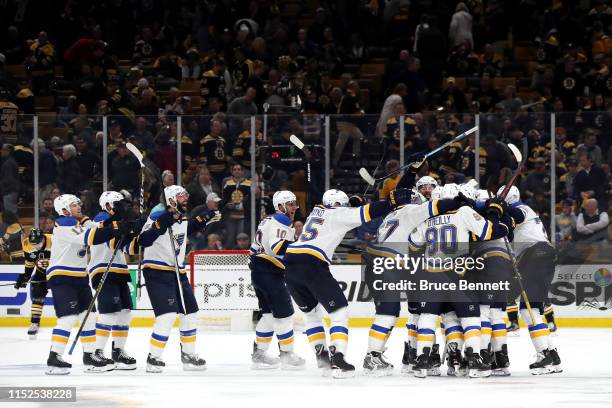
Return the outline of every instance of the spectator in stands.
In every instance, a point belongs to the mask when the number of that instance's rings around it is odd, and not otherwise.
[[[583,205],[583,211],[578,215],[576,223],[576,239],[582,241],[587,241],[591,242],[608,240],[608,230],[609,218],[606,211],[600,211],[598,208],[598,203],[596,199],[591,198],[586,200]]]
[[[459,2],[456,7],[455,13],[452,17],[449,30],[449,40],[451,46],[457,46],[461,44],[466,40],[469,44],[471,50],[474,46],[472,31],[472,17],[465,3]]]
[[[513,85],[508,85],[504,90],[504,99],[499,102],[495,106],[500,108],[503,112],[507,112],[512,113],[519,112],[522,105],[523,105],[523,101],[516,95],[516,89]]]
[[[43,140],[39,138],[38,140],[39,162],[39,183],[38,188],[40,197],[46,197],[53,187],[56,180],[58,168],[58,164],[53,154],[46,146]],[[32,139],[31,146],[33,148],[34,139],[33,141]]]
[[[154,137],[152,132],[148,128],[148,123],[146,118],[140,115],[136,120],[136,126],[133,132],[130,136],[129,140],[141,151],[146,153],[150,158],[154,158],[155,148]]]
[[[172,171],[168,170],[164,170],[162,173],[161,177],[162,181],[162,188],[168,187],[174,185],[175,183],[175,177]]]
[[[490,74],[488,72],[484,72],[480,80],[480,86],[473,94],[472,100],[480,102],[480,112],[489,112],[493,109],[494,105],[498,102],[499,96],[498,92],[494,89],[493,85],[493,81]]]
[[[200,58],[200,54],[196,48],[191,48],[187,50],[187,51],[181,65],[181,76],[183,80],[198,80],[202,75],[202,62]]]
[[[51,215],[53,215],[54,207],[53,200],[49,197],[45,197],[42,201],[42,206],[41,210],[46,214]]]
[[[211,192],[201,200],[194,203],[196,204],[193,208],[189,209],[190,217],[193,217],[197,215],[204,215],[211,211],[215,211],[219,209],[219,205],[221,200],[217,194],[213,192]],[[224,227],[223,222],[218,222],[208,227],[203,231],[199,231],[188,238],[192,244],[192,249],[206,249],[208,235],[213,234],[220,234]],[[190,194],[189,200],[191,201],[192,197]]]
[[[140,187],[140,178],[139,176],[140,166],[136,158],[128,150],[124,142],[120,142],[116,149],[117,155],[109,164],[109,173],[113,190],[118,191],[124,189],[131,193],[134,197],[135,196]]]
[[[19,178],[19,172],[17,163],[13,156],[14,154],[14,146],[10,144],[3,144],[2,147],[1,154],[2,162],[0,166],[0,191],[2,195],[3,203],[3,211],[15,214],[17,214],[17,202],[20,185]]]
[[[175,171],[177,167],[177,157],[175,141],[171,139],[171,130],[170,125],[162,125],[159,130],[154,140],[156,147],[154,158],[154,162],[161,172],[166,170]]]
[[[354,159],[360,157],[361,141],[364,137],[359,127],[361,123],[359,120],[345,116],[337,122],[338,138],[334,150],[332,164],[337,167],[345,146],[350,137],[352,141],[352,154]],[[362,115],[363,111],[360,105],[360,88],[356,81],[351,80],[348,84],[346,93],[341,100],[338,113],[341,115]]]
[[[102,168],[101,158],[93,152],[82,137],[76,136],[74,140],[77,153],[76,159],[80,170],[80,173],[84,181],[84,187],[88,188],[92,188],[93,182],[98,179],[98,175]]]
[[[257,107],[254,102],[257,95],[256,89],[252,87],[247,88],[244,96],[236,98],[228,105],[227,113],[231,115],[256,115],[258,111],[257,112]]]
[[[442,106],[451,112],[465,112],[467,109],[467,101],[464,92],[456,87],[456,79],[453,77],[448,77],[446,81],[446,87],[440,96],[439,105]]]
[[[447,57],[447,49],[445,37],[437,26],[437,18],[433,16],[428,16],[423,29],[419,34],[417,48],[417,53],[422,62],[423,67],[427,67],[423,73],[423,78],[430,92],[433,93],[439,92],[441,86],[442,74],[445,61]]]
[[[223,209],[223,220],[227,229],[226,238],[226,243],[229,247],[235,240],[238,233],[246,231],[247,223],[250,219],[250,208],[251,180],[244,178],[243,167],[239,164],[234,164],[231,169],[231,176],[223,183],[222,193],[223,201],[226,203]]]
[[[222,235],[213,233],[214,234],[209,234],[207,238],[207,245],[205,249],[206,250],[223,250],[224,248],[222,242],[221,236]]]
[[[554,94],[560,97],[563,103],[564,108],[568,111],[573,111],[577,109],[577,97],[583,94],[584,86],[584,80],[579,70],[576,66],[576,62],[575,58],[569,55],[565,55],[563,64],[557,68],[554,79],[553,90]]]
[[[228,155],[228,147],[225,139],[222,135],[224,128],[224,124],[220,118],[212,118],[210,126],[210,133],[200,140],[199,157],[200,164],[205,164],[210,172],[211,176],[217,185],[221,185],[225,176],[228,163],[230,159]]]
[[[53,77],[55,60],[56,58],[54,45],[49,41],[47,32],[41,30],[36,39],[29,42],[30,55],[26,60],[26,69],[32,73],[33,85],[33,90],[36,95],[47,95],[50,91],[49,87]]]
[[[582,202],[590,198],[597,198],[604,211],[607,205],[607,200],[605,196],[605,192],[608,186],[605,183],[605,175],[602,169],[594,164],[591,156],[587,153],[580,153],[578,157],[581,169],[575,177],[573,183],[573,198]]]
[[[243,232],[244,233],[240,233],[236,236],[236,240],[235,244],[232,249],[237,250],[249,250],[250,246],[250,240],[249,235]]]
[[[557,241],[568,241],[573,239],[574,232],[576,228],[577,218],[573,211],[573,200],[569,199],[564,199],[562,202],[562,210],[561,214],[556,214],[555,218]]]
[[[220,187],[214,182],[208,169],[205,165],[200,165],[197,178],[190,183],[186,188],[189,194],[189,198],[188,207],[190,211],[195,207],[203,203],[211,193],[220,193]]]
[[[297,240],[300,236],[303,230],[304,222],[300,220],[295,220],[293,224],[293,226],[295,230],[295,240]]]
[[[63,160],[60,173],[58,180],[59,185],[63,194],[77,194],[85,181],[81,172],[77,158],[77,151],[74,145],[68,144],[63,146],[62,151],[62,156]]]
[[[593,164],[597,166],[601,166],[603,162],[603,156],[602,152],[601,147],[597,145],[597,136],[596,132],[592,129],[586,129],[585,134],[584,143],[578,145],[577,149],[578,153],[588,153],[592,160]]]
[[[383,182],[381,190],[379,192],[379,198],[382,200],[386,199],[388,195],[398,184],[402,174],[397,174],[396,176],[390,177]],[[400,165],[399,161],[395,160],[389,160],[385,165],[385,173],[388,174],[395,171],[399,169]]]

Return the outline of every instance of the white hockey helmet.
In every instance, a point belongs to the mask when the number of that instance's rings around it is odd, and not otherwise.
[[[327,207],[342,206],[348,206],[349,201],[349,197],[343,191],[335,189],[331,189],[326,191],[323,195],[322,200],[323,205]]]
[[[286,190],[282,190],[274,193],[273,198],[273,204],[275,211],[279,211],[279,205],[283,205],[283,208],[286,203],[293,202],[297,203],[297,199],[294,193],[290,191]]]
[[[471,180],[459,186],[460,193],[461,192],[468,198],[474,200],[476,200],[478,196],[478,184],[475,180]]]
[[[512,204],[520,201],[520,192],[519,190],[515,185],[511,186],[505,198],[505,200],[508,204]],[[503,185],[498,189],[497,193],[498,197],[501,194],[505,187],[505,185]]]
[[[63,209],[71,213],[71,209],[70,206],[75,203],[80,205],[81,203],[80,199],[76,196],[72,194],[63,194],[54,199],[54,208],[57,213],[61,216],[65,216]]]
[[[443,186],[438,186],[433,190],[431,195],[432,199],[450,199],[455,198],[458,194],[460,190],[458,185],[454,183],[449,183]]]
[[[432,177],[430,176],[422,176],[416,183],[416,187],[419,191],[421,187],[425,185],[433,185],[434,190],[438,185],[437,181]]]
[[[107,204],[109,204],[111,209],[114,209],[114,203],[122,200],[125,198],[123,194],[115,191],[104,191],[100,196],[99,200],[99,204],[103,211],[107,211]]]
[[[176,208],[176,204],[177,202],[176,197],[183,194],[188,194],[186,190],[181,186],[176,185],[172,185],[164,188],[165,201],[166,205],[167,205],[173,208]],[[170,201],[173,200],[174,204]]]

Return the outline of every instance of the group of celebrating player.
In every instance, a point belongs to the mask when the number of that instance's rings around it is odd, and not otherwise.
[[[475,182],[438,186],[433,178],[425,176],[414,185],[415,173],[407,172],[386,199],[368,203],[362,195],[348,196],[338,189],[327,190],[307,218],[299,238],[291,226],[298,206],[296,196],[290,191],[277,191],[272,198],[275,212],[261,220],[251,247],[250,273],[263,317],[258,321],[252,356],[253,369],[305,369],[305,360],[294,353],[293,300],[304,314],[305,332],[320,369],[336,378],[354,377],[355,369],[345,358],[349,336],[347,298],[328,268],[335,251],[347,232],[382,216],[376,242],[367,249],[373,253],[394,257],[398,249],[384,243],[405,243],[408,254],[426,253],[430,258],[439,255],[439,249],[448,229],[456,242],[469,242],[468,248],[454,253],[455,258],[474,254],[484,259],[484,270],[465,272],[468,277],[472,274],[494,275],[495,279],[513,280],[515,255],[528,297],[539,300],[546,297],[554,271],[554,251],[535,212],[521,202],[517,187],[512,187],[505,198],[487,197],[485,190],[478,190]],[[52,290],[57,323],[52,333],[47,374],[68,374],[72,365],[62,358],[75,322],[82,322],[83,363],[86,371],[135,370],[137,361],[124,350],[131,319],[132,302],[129,287],[130,278],[125,255],[142,254],[142,271],[155,316],[145,371],[161,372],[165,364],[161,357],[174,323],[178,316],[183,369],[204,370],[207,363],[195,353],[197,303],[184,266],[187,236],[221,219],[216,210],[190,219],[185,216],[188,194],[181,186],[165,187],[162,203],[153,209],[146,221],[130,212],[124,194],[108,190],[99,197],[101,212],[92,220],[82,214],[79,198],[68,193],[55,198],[54,207],[59,216],[51,235],[34,228],[23,246],[27,253],[25,273],[19,276],[15,287],[23,287],[32,279],[32,325],[28,334],[36,335],[47,288]],[[510,374],[504,317],[507,300],[484,293],[469,302],[409,302],[408,338],[405,344],[402,372],[419,377],[439,375],[442,360],[446,360],[449,375],[479,377]],[[393,366],[384,356],[385,346],[400,314],[400,302],[375,301],[376,315],[371,327],[363,368],[366,375],[381,376],[392,374]],[[519,304],[538,356],[530,368],[533,375],[561,371],[560,360],[543,317],[543,303]],[[93,299],[91,287],[98,289],[98,318],[84,318]],[[459,277],[453,270],[439,270],[424,264],[424,271],[453,280]],[[276,333],[281,356],[274,357],[266,353]],[[441,351],[434,335],[440,316],[444,346]],[[112,358],[105,357],[104,350],[112,335]],[[324,325],[324,311],[331,322],[327,335]],[[504,244],[506,239],[514,242],[513,249]],[[520,289],[510,297],[518,298]]]

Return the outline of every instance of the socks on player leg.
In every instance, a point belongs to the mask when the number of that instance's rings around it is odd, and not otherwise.
[[[116,321],[118,313],[100,313],[98,317],[96,325],[96,348],[99,349],[104,350],[108,340],[111,333],[112,328]]]
[[[369,332],[368,345],[368,352],[374,351],[378,352],[382,352],[394,326],[398,317],[386,315],[376,315]]]
[[[335,346],[336,351],[346,355],[346,351],[348,343],[348,309],[344,307],[328,314],[331,320],[330,333],[330,337],[331,345]]]
[[[479,308],[480,308],[481,330],[481,341],[480,350],[488,350],[489,344],[491,341],[492,329],[492,325],[490,319],[490,305],[480,305]]]
[[[447,312],[442,317],[442,323],[441,323],[444,327],[445,341],[447,346],[451,343],[457,344],[457,350],[461,350],[463,346],[463,329],[459,320],[455,312]]]
[[[293,315],[285,318],[273,318],[274,328],[278,341],[279,347],[281,351],[293,351],[294,342],[293,321]]]
[[[44,299],[42,299],[43,303],[35,303],[33,302],[31,306],[31,323],[38,324],[40,324],[41,317],[42,315]]]
[[[256,340],[257,348],[260,350],[266,351],[269,347],[271,341],[274,334],[274,319],[271,313],[264,313],[258,322],[255,329],[256,333]]]
[[[517,304],[512,304],[514,305],[508,305],[506,309],[506,311],[508,318],[510,322],[516,322],[518,325],[518,314],[519,308]]]
[[[470,317],[466,318],[460,318],[461,325],[463,329],[463,336],[465,348],[471,347],[476,354],[480,349],[481,345],[481,336],[480,317]]]
[[[83,347],[83,351],[86,353],[90,353],[96,351],[96,324],[94,316],[90,315],[84,325],[80,337],[80,341]],[[78,321],[83,321],[86,311],[82,311],[78,316]]]
[[[323,345],[324,349],[327,349],[326,334],[323,325],[323,308],[319,305],[318,305],[309,312],[304,313],[304,319],[305,329],[304,331],[308,337],[310,345],[315,353],[317,352],[316,347],[319,345]]]
[[[431,350],[432,347],[435,341],[435,331],[437,323],[438,317],[437,315],[425,313],[420,315],[418,319],[417,330],[417,356],[423,355],[423,349],[427,347]]]
[[[64,316],[57,319],[57,323],[55,327],[52,332],[52,338],[51,351],[58,353],[60,355],[62,355],[64,351],[69,340],[71,330],[77,320],[77,315],[72,315],[68,316]]]
[[[406,325],[407,329],[408,343],[410,347],[416,349],[417,345],[417,326],[419,318],[419,314],[410,314],[410,316],[408,317]]]
[[[548,348],[550,333],[547,324],[543,322],[542,316],[537,308],[532,308],[533,315],[535,321],[532,322],[528,309],[520,309],[522,319],[528,323],[528,328],[534,347],[538,353]]]
[[[123,309],[117,313],[117,318],[115,323],[112,327],[112,335],[115,348],[121,349],[125,349],[125,344],[127,340],[129,329],[129,325],[131,321],[131,309]]]
[[[544,315],[547,323],[554,323],[554,313],[553,306],[551,305],[547,305],[544,309]]]
[[[181,314],[179,316],[179,321],[180,339],[182,347],[183,352],[190,355],[195,353],[196,337],[197,333],[196,322],[196,313],[192,313],[187,315]]]
[[[156,319],[150,341],[150,346],[149,353],[154,357],[159,358],[163,352],[164,349],[177,315],[176,313],[167,313],[156,317]]]
[[[506,324],[504,320],[504,310],[497,308],[491,308],[491,314],[490,312],[491,320],[492,332],[491,336],[492,352],[502,351],[502,346],[507,343],[507,337]]]

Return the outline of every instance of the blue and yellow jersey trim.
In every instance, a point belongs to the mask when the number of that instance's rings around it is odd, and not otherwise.
[[[366,252],[369,254],[376,256],[390,258],[394,258],[398,255],[402,255],[401,253],[390,248],[382,246],[378,246],[371,244],[366,247]]]
[[[290,254],[305,254],[313,256],[317,258],[326,263],[331,264],[332,262],[327,256],[321,249],[311,245],[298,245],[294,246],[293,244],[286,249],[286,254],[292,253]]]
[[[408,245],[411,251],[417,251],[421,250],[424,246],[426,244],[418,244],[413,241],[409,235],[408,240]]]
[[[428,209],[430,218],[436,216],[440,214],[438,207],[438,200],[431,200],[428,205]]]
[[[263,259],[270,262],[275,266],[279,268],[284,270],[285,266],[277,259],[269,255],[262,253],[260,254],[254,255],[258,258]]]
[[[372,218],[370,212],[370,204],[366,204],[366,205],[360,207],[360,216],[362,224],[364,224],[372,220]]]
[[[282,246],[285,241],[286,240],[282,239],[276,242],[277,243],[272,244],[271,248],[274,253],[274,254],[278,254]]]
[[[87,277],[87,273],[85,267],[70,267],[58,265],[47,269],[46,276],[48,281],[49,280],[54,277],[59,276],[63,276],[79,278]]]
[[[486,250],[478,254],[478,257],[482,257],[484,259],[495,257],[500,257],[506,260],[511,261],[512,261],[512,259],[506,250],[498,249],[489,249],[491,250]]]
[[[482,241],[486,240],[490,240],[492,235],[493,229],[493,223],[487,220],[479,237],[480,240]]]
[[[128,266],[125,264],[117,263],[113,263],[109,269],[109,273],[129,274]],[[90,277],[94,277],[96,275],[104,272],[109,264],[104,263],[100,263],[92,267],[89,271]]]
[[[166,262],[152,260],[148,260],[144,259],[142,265],[143,269],[146,268],[155,270],[166,271],[174,272],[176,270],[175,266],[172,266],[165,263]],[[183,264],[182,266],[179,266],[180,273],[184,274],[187,272],[186,271]]]

